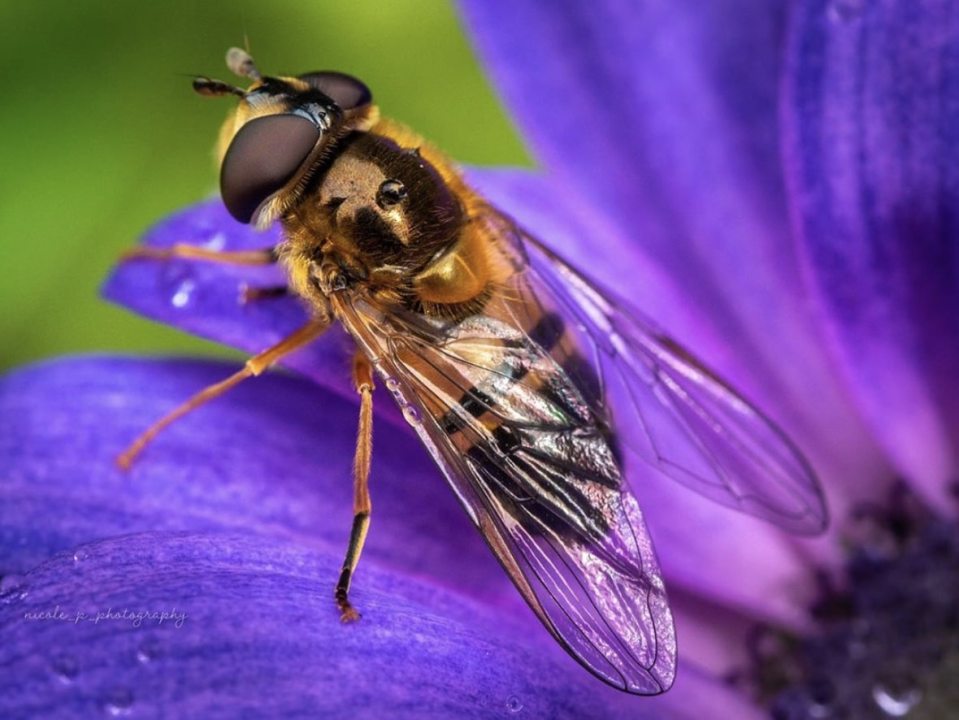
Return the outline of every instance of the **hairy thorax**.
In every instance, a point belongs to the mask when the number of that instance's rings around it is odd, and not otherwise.
[[[385,120],[371,131],[346,138],[326,167],[311,180],[300,201],[281,218],[287,240],[281,252],[295,290],[320,312],[325,311],[330,292],[358,288],[382,306],[403,308],[449,317],[462,316],[480,310],[498,277],[492,240],[481,221],[484,206],[446,159],[407,130]]]

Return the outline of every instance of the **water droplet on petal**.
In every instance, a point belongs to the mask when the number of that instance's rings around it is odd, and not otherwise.
[[[71,684],[76,678],[79,672],[79,667],[75,658],[66,654],[58,654],[51,659],[51,666],[55,677],[61,682],[65,684]]]
[[[104,709],[107,714],[112,717],[121,717],[131,714],[134,699],[131,691],[121,688],[113,691],[109,694],[103,704]]]
[[[833,714],[833,705],[836,695],[836,691],[831,682],[820,680],[811,684],[810,691],[810,701],[807,710],[809,717],[819,720],[831,717]]]
[[[881,683],[874,686],[872,690],[872,697],[878,707],[889,717],[904,717],[922,700],[922,692],[917,686],[903,687]]]
[[[184,279],[177,287],[171,299],[171,304],[175,307],[181,309],[187,307],[191,301],[196,285],[192,279]]]
[[[411,426],[417,426],[421,424],[421,419],[418,410],[414,407],[410,405],[403,405],[402,412],[405,419]]]
[[[849,23],[858,19],[862,14],[865,8],[865,0],[834,0],[830,3],[829,10],[829,16],[833,21],[843,23]]]
[[[75,564],[79,564],[88,558],[88,551],[81,549],[76,551],[73,555],[73,560]]]
[[[153,661],[159,655],[159,644],[153,639],[147,639],[141,643],[137,651],[137,661],[142,664],[147,664]]]
[[[523,708],[523,704],[517,696],[511,696],[507,701],[507,710],[511,713],[519,713]]]
[[[201,246],[208,250],[218,251],[223,250],[226,245],[226,236],[223,232],[217,231]]]
[[[11,603],[24,598],[27,594],[26,589],[26,581],[24,577],[16,574],[10,574],[0,578],[0,602],[7,603]]]

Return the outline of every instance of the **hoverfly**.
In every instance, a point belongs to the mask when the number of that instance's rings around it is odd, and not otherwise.
[[[442,471],[464,509],[537,617],[565,650],[602,681],[632,694],[657,694],[669,688],[675,676],[676,648],[673,622],[658,564],[641,511],[626,482],[660,472],[715,500],[801,534],[821,532],[827,521],[823,496],[811,468],[782,431],[640,312],[600,287],[471,189],[455,166],[414,132],[380,116],[369,89],[359,79],[333,71],[292,76],[263,76],[247,53],[234,47],[226,55],[230,70],[251,82],[246,89],[200,76],[193,81],[197,93],[240,99],[221,130],[218,147],[221,198],[235,220],[262,228],[279,222],[284,240],[264,251],[221,251],[190,245],[134,249],[126,257],[283,266],[289,291],[303,300],[312,318],[305,326],[253,358],[237,374],[201,392],[146,430],[117,460],[126,468],[160,430],[191,410],[316,339],[336,321],[356,342],[352,379],[360,398],[359,429],[354,462],[354,522],[334,597],[344,622],[358,618],[348,591],[368,531],[373,379],[380,378]]]

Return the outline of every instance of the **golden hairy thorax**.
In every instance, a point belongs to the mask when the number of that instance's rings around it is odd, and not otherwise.
[[[384,306],[398,306],[452,319],[478,311],[510,271],[486,218],[491,209],[470,189],[454,166],[438,151],[413,132],[390,120],[380,120],[369,132],[357,133],[345,140],[326,170],[317,176],[298,203],[281,218],[286,237],[281,256],[288,271],[293,289],[320,309],[325,308],[329,278],[343,275]]]
[[[293,174],[251,213],[238,218],[263,227],[278,218],[283,227],[286,241],[278,248],[293,290],[305,298],[320,315],[328,310],[327,296],[334,289],[357,288],[387,308],[396,306],[444,317],[458,318],[480,310],[509,273],[511,267],[488,220],[493,211],[471,190],[451,162],[414,132],[395,122],[380,118],[378,107],[370,103],[339,113],[318,144]],[[307,79],[291,77],[257,77],[221,128],[216,154],[221,167],[239,132],[262,118],[291,116],[316,102]],[[266,166],[247,164],[239,179],[241,190],[247,173]]]

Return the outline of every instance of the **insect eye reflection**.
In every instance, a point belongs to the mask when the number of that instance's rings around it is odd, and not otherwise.
[[[407,191],[404,184],[400,181],[395,179],[387,179],[380,185],[376,196],[376,200],[379,207],[385,210],[398,204],[407,198]]]

